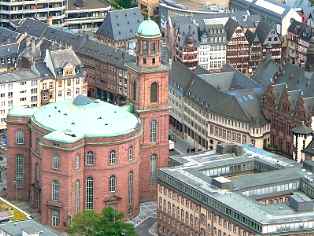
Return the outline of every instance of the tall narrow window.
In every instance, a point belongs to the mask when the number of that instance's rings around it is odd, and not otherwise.
[[[36,163],[35,166],[35,181],[39,181],[40,174],[39,163]]]
[[[112,192],[116,192],[116,190],[117,180],[115,175],[113,175],[109,177],[109,191]]]
[[[16,133],[16,144],[24,144],[24,131],[22,129],[18,129]]]
[[[150,134],[151,141],[152,143],[156,143],[157,141],[157,133],[158,125],[156,120],[152,120],[151,123],[151,136]]]
[[[152,103],[156,103],[158,100],[158,84],[157,82],[153,82],[151,85],[150,92],[150,102]]]
[[[134,156],[133,150],[133,146],[130,146],[128,149],[128,159],[129,161],[133,160]]]
[[[109,157],[109,165],[112,165],[116,164],[117,161],[116,152],[117,151],[113,150],[111,152],[110,150]]]
[[[60,169],[60,157],[58,155],[54,155],[52,159],[52,168],[58,170],[56,169]]]
[[[136,95],[137,91],[137,84],[135,79],[133,82],[133,100],[136,101],[137,93]]]
[[[86,154],[85,159],[85,165],[90,166],[96,165],[95,164],[96,160],[95,155],[92,151],[88,151]]]
[[[59,201],[60,197],[60,185],[59,181],[55,180],[52,183],[52,200],[55,201]]]
[[[74,159],[74,168],[76,169],[80,169],[80,155],[76,155]]]
[[[86,209],[93,209],[94,207],[94,182],[92,177],[87,177],[86,182]]]
[[[151,157],[151,178],[152,182],[155,182],[157,178],[157,156],[156,154],[152,154]]]
[[[132,207],[133,203],[133,171],[130,171],[128,175],[128,201],[129,207]]]
[[[54,227],[59,225],[60,223],[60,209],[52,209],[51,212],[51,225],[54,226]]]
[[[80,181],[78,180],[76,180],[75,185],[75,212],[78,213],[80,212]]]
[[[17,154],[16,157],[16,186],[22,186],[24,182],[24,156],[20,154]]]

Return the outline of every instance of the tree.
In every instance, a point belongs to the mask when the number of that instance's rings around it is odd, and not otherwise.
[[[68,234],[75,236],[81,235],[79,236],[137,236],[133,225],[123,221],[123,214],[117,211],[112,208],[104,208],[100,214],[98,214],[91,210],[86,210],[79,214],[74,217],[70,226],[69,225]]]
[[[109,2],[114,8],[119,9],[123,9],[135,7],[137,5],[136,2],[137,1],[131,0],[109,0]]]

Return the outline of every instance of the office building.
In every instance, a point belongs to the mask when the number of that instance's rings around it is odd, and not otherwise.
[[[157,227],[159,236],[174,235],[231,235],[235,236],[272,235],[313,235],[314,206],[313,197],[313,164],[302,166],[293,161],[281,156],[247,145],[240,146],[236,145],[225,144],[217,146],[216,152],[207,152],[194,155],[171,157],[172,163],[178,166],[161,169],[159,175],[158,194]]]

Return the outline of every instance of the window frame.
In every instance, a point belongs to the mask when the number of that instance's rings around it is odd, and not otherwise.
[[[114,193],[117,192],[117,177],[115,175],[111,175],[109,178],[109,191],[110,193]]]
[[[60,182],[57,180],[53,180],[51,184],[51,197],[52,201],[60,201]]]
[[[15,135],[16,139],[16,144],[21,145],[25,144],[25,134],[23,129],[19,128],[16,132],[16,137]]]

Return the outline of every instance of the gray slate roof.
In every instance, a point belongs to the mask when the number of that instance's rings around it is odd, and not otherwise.
[[[34,37],[39,38],[44,38],[52,42],[67,46],[72,46],[73,50],[79,55],[83,55],[107,63],[114,65],[119,68],[125,68],[125,63],[129,61],[134,61],[135,58],[126,53],[122,50],[112,48],[98,42],[87,37],[63,31],[62,29],[50,27],[46,24],[34,19],[28,18],[19,22],[16,27],[16,30],[21,33],[25,32]]]
[[[20,34],[16,32],[3,27],[0,27],[0,45],[5,44],[15,43],[21,34]]]
[[[129,40],[135,38],[137,30],[139,25],[144,19],[139,8],[135,6],[135,8],[126,9],[109,11],[100,27],[99,28],[96,33],[97,35],[108,38],[118,41],[123,40]]]
[[[236,71],[210,74],[197,74],[191,71],[179,62],[173,62],[170,74],[170,87],[181,90],[184,96],[188,97],[202,108],[214,113],[237,120],[250,123],[252,126],[259,127],[265,124],[266,121],[261,111],[260,98],[262,90],[257,83],[247,78],[241,73]]]
[[[312,33],[311,27],[308,25],[304,23],[299,22],[293,19],[292,19],[291,23],[288,29],[288,33],[289,32],[293,33],[297,35],[303,40],[307,42],[309,42],[312,36],[312,35],[314,36]]]

